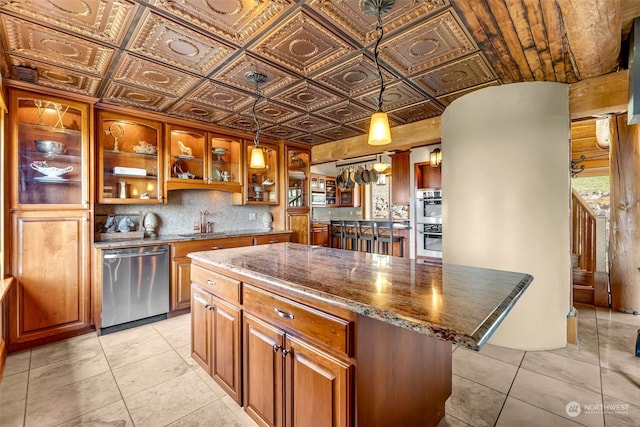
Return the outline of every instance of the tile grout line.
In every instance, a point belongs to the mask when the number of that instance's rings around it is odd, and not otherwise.
[[[508,390],[507,391],[506,396],[502,404],[499,412],[495,422],[494,423],[494,427],[496,426],[498,422],[506,404],[507,399],[510,397],[511,390],[515,382],[517,376],[519,372],[524,359],[526,355],[527,351],[525,351],[518,365]]]

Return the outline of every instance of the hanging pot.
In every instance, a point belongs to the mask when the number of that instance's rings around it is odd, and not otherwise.
[[[374,169],[373,169],[369,171],[370,182],[375,183],[378,181],[378,172]]]
[[[358,185],[362,185],[365,183],[363,175],[364,169],[360,166],[355,173],[355,181]]]

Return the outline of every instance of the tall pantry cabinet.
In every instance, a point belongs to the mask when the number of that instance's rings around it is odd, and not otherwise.
[[[10,349],[15,350],[70,336],[91,325],[90,310],[90,282],[91,204],[92,194],[90,138],[92,127],[92,100],[74,101],[58,97],[54,92],[33,92],[17,87],[9,87],[9,108],[10,240],[11,274],[18,280],[13,289],[10,313]]]

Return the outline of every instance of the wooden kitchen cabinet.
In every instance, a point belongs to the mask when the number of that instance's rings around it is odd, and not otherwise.
[[[163,173],[162,162],[163,157],[162,134],[162,123],[120,113],[100,110],[97,116],[97,137],[98,155],[97,178],[97,190],[98,202],[106,204],[136,204],[163,203],[164,199]]]
[[[410,205],[410,199],[411,188],[410,181],[410,151],[406,151],[391,155],[392,167],[392,183],[391,194],[392,204],[399,205]]]
[[[63,211],[59,212],[21,211],[12,213],[12,249],[12,275],[17,278],[15,296],[10,311],[10,351],[17,350],[68,336],[90,327],[90,262],[89,258],[90,230],[89,212],[83,211]]]
[[[317,245],[322,246],[329,247],[329,239],[328,224],[322,224],[314,223],[312,227],[312,245]]]
[[[286,242],[290,242],[291,233],[287,232],[281,233],[273,233],[262,235],[256,235],[253,239],[253,244],[256,245],[276,243]]]
[[[236,247],[249,246],[254,245],[254,239],[251,235],[225,238],[200,240],[184,242],[174,242],[170,244],[171,248],[171,276],[170,299],[170,315],[172,316],[188,312],[191,306],[191,262],[187,255],[187,253]]]
[[[242,311],[240,307],[240,282],[203,269],[199,267],[194,267],[192,289],[193,302],[192,327],[192,356],[235,401],[241,404],[241,321]]]
[[[279,205],[279,200],[280,182],[279,175],[279,145],[260,141],[259,145],[263,151],[266,167],[258,169],[250,167],[251,151],[255,148],[252,141],[244,140],[243,145],[243,159],[244,165],[243,170],[243,174],[241,182],[243,189],[241,194],[234,194],[232,198],[232,203],[238,205],[250,205],[254,204],[267,205]]]
[[[352,426],[351,397],[350,392],[353,385],[353,366],[348,358],[339,358],[318,347],[315,340],[321,339],[339,354],[345,355],[350,352],[349,339],[349,322],[301,305],[246,284],[243,286],[244,318],[243,332],[244,356],[244,394],[245,410],[258,424],[270,426],[297,425],[332,426]]]

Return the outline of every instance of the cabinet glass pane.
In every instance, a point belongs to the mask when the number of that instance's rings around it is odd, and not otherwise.
[[[140,123],[130,121],[114,119],[106,119],[101,122],[102,137],[103,185],[101,189],[103,200],[112,199],[119,199],[111,202],[155,200],[161,199],[160,194],[161,188],[158,176],[159,167],[158,154],[158,142],[159,136],[156,128]]]
[[[251,157],[251,152],[254,148],[254,144],[247,144],[246,158],[247,160],[247,202],[252,202],[268,204],[278,204],[277,162],[278,152],[276,147],[272,147],[261,143],[260,146],[264,153],[266,167],[259,169],[249,167],[249,160]]]
[[[18,174],[18,203],[23,204],[83,204],[83,157],[83,139],[81,125],[84,119],[80,110],[69,105],[35,98],[19,98],[17,102]]]
[[[309,152],[288,149],[287,153],[288,187],[288,207],[309,207],[308,184],[308,174],[310,162],[310,156]]]
[[[211,137],[211,154],[212,158],[210,174],[210,180],[214,182],[218,181],[240,183],[241,178],[240,173],[240,151],[241,141],[223,137]]]
[[[170,133],[170,146],[171,168],[170,173],[171,179],[200,180],[206,179],[205,173],[206,143],[206,138],[204,134],[183,130],[172,130]]]

